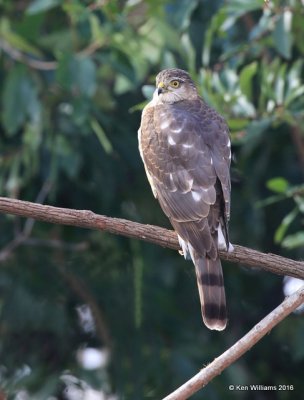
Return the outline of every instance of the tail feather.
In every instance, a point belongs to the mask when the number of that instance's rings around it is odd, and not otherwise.
[[[219,258],[213,260],[206,257],[202,257],[195,255],[193,260],[195,265],[196,274],[203,320],[205,324],[209,329],[222,331],[221,330],[225,329],[227,323],[226,302],[222,268],[221,263]]]

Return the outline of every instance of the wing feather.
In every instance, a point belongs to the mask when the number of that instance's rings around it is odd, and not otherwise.
[[[154,190],[163,210],[182,239],[189,243],[199,255],[206,255],[214,260],[217,256],[217,231],[219,224],[225,224],[229,218],[230,208],[230,146],[228,129],[223,119],[199,98],[195,100],[146,107],[143,115],[141,127],[141,152],[149,179],[153,181]]]

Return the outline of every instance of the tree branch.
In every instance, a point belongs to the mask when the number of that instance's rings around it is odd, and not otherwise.
[[[27,65],[32,68],[40,70],[46,70],[44,71],[52,70],[56,69],[58,65],[58,61],[50,61],[38,60],[29,56],[28,56],[21,51],[11,46],[10,44],[3,40],[0,40],[0,48],[5,52],[13,59],[17,61],[21,62]]]
[[[0,197],[0,212],[24,217],[56,224],[66,225],[99,230],[142,240],[164,247],[180,250],[176,232],[159,227],[150,225],[146,225],[131,221],[99,215],[87,210],[78,210],[55,207],[3,197]],[[289,275],[300,279],[304,279],[304,262],[295,261],[287,258],[272,254],[265,254],[255,250],[240,246],[234,244],[234,251],[230,253],[224,251],[220,251],[220,257],[225,260],[232,262],[245,264],[252,267],[258,267],[269,272],[281,275]]]
[[[0,197],[0,212],[56,224],[67,225],[99,230],[147,241],[168,248],[179,250],[179,246],[176,233],[166,229],[154,226],[141,224],[136,222],[99,215],[87,210],[78,210],[61,208],[13,199]],[[261,321],[248,333],[230,348],[205,368],[179,388],[167,396],[164,400],[184,400],[206,385],[211,380],[239,358],[253,346],[275,326],[300,305],[304,302],[304,287],[297,292],[283,301],[280,305]],[[254,267],[259,267],[267,271],[282,275],[288,275],[304,279],[304,263],[271,254],[264,254],[255,250],[235,245],[232,253],[220,251],[221,258],[233,262],[242,263]],[[103,336],[107,337],[107,333],[103,332]]]
[[[183,400],[187,399],[197,391],[202,388],[225,369],[233,363],[252,347],[275,326],[299,306],[304,302],[304,287],[303,287],[287,298],[275,309],[257,324],[243,337],[231,347],[179,388],[164,398],[163,400]]]
[[[57,69],[58,65],[58,61],[48,61],[37,59],[13,47],[7,42],[4,40],[0,40],[0,48],[14,60],[18,61],[34,69],[48,71]],[[96,41],[88,45],[86,48],[85,48],[76,53],[76,56],[82,57],[86,57],[92,55],[105,44],[98,41]]]

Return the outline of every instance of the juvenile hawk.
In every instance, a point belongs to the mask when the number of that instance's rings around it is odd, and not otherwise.
[[[203,101],[188,73],[179,69],[168,69],[160,72],[156,78],[156,88],[152,100],[143,110],[139,135],[139,149],[153,193],[177,233],[185,258],[191,257],[195,267],[203,319],[208,329],[223,330],[227,323],[225,294],[222,270],[217,248],[229,250],[228,225],[230,210],[230,172],[231,147],[228,128],[223,118]]]

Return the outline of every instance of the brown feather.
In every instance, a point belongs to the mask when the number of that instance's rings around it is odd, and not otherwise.
[[[225,293],[224,286],[222,268],[219,258],[212,260],[208,258],[201,257],[195,257],[194,260],[196,274],[203,320],[206,326],[210,329],[222,331],[221,330],[225,329],[227,322]]]

